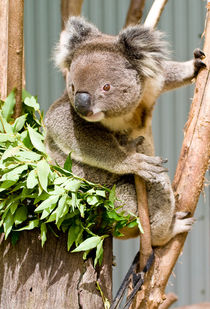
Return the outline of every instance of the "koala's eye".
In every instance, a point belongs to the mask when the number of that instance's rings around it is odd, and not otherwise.
[[[73,94],[75,89],[73,84],[71,86]]]
[[[110,84],[105,84],[103,87],[104,92],[105,91],[109,91],[110,89]]]

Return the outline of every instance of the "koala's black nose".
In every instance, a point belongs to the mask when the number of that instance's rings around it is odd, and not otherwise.
[[[75,96],[75,107],[78,113],[84,116],[87,116],[90,111],[91,101],[91,97],[89,93],[85,92],[77,92]]]

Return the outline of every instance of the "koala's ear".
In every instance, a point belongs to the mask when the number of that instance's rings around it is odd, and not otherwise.
[[[57,45],[54,52],[54,59],[56,66],[60,68],[62,70],[64,70],[69,67],[69,65],[71,62],[74,53],[77,48],[84,42],[90,38],[94,36],[96,36],[100,33],[98,29],[93,25],[90,23],[86,22],[84,18],[78,17],[70,17],[65,26],[65,29],[61,32],[60,39],[60,40]]]
[[[120,32],[118,38],[118,42],[123,53],[127,58],[134,66],[141,75],[147,77],[154,77],[160,70],[160,65],[163,60],[167,59],[168,52],[167,47],[167,43],[161,38],[163,37],[162,33],[156,30],[152,30],[141,25],[137,25],[132,27],[132,26],[125,29]]]

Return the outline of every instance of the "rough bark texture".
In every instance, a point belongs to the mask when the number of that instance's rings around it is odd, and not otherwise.
[[[104,294],[108,299],[112,299],[110,284],[110,280],[112,273],[112,264],[110,260],[112,253],[112,243],[111,239],[107,239],[105,243],[105,250],[104,261],[106,261],[98,273],[93,267],[91,258],[84,262],[82,259],[82,253],[76,253],[72,254],[66,251],[66,237],[62,237],[58,239],[49,233],[47,242],[42,249],[38,231],[34,232],[23,232],[18,243],[13,247],[9,241],[0,240],[0,270],[0,308],[5,309],[41,309],[39,308],[48,309],[91,309],[95,308],[100,309],[104,308],[100,294],[96,288],[96,280],[98,280]]]
[[[134,25],[140,22],[141,19],[143,14],[143,10],[145,5],[146,0],[130,0],[130,4],[127,15],[126,20],[125,27],[129,26],[130,25]]]
[[[73,16],[77,16],[81,14],[82,4],[83,4],[83,0],[61,0],[61,5],[62,23],[62,27],[63,29],[66,21],[67,21],[68,17]]]
[[[23,22],[24,0],[0,0],[0,27],[1,31],[0,42],[0,95],[2,99],[5,99],[9,92],[14,88],[16,88],[16,97],[15,118],[21,114],[21,102],[22,90],[23,64]]]
[[[208,10],[206,26],[204,51],[207,57],[206,62],[208,68],[201,71],[197,78],[193,102],[191,108],[188,121],[185,130],[185,134],[181,152],[173,184],[176,198],[176,204],[177,210],[188,211],[193,215],[195,210],[200,193],[203,189],[204,177],[208,166],[210,155],[210,74],[209,70],[210,62],[210,8],[208,5]],[[167,282],[175,264],[183,247],[187,234],[179,234],[165,246],[155,249],[155,260],[153,268],[148,274],[142,289],[138,294],[136,302],[136,308],[140,309],[145,308],[149,309],[158,308],[165,298],[164,292]]]

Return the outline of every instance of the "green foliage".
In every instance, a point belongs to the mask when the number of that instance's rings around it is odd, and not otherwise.
[[[111,190],[103,186],[91,183],[72,174],[71,170],[72,164],[69,154],[63,168],[52,164],[50,159],[45,150],[44,139],[45,133],[42,116],[36,98],[23,91],[23,114],[14,121],[12,117],[15,100],[13,91],[4,102],[0,102],[0,229],[5,233],[5,240],[10,234],[12,243],[16,243],[20,231],[40,228],[42,247],[47,239],[47,233],[52,231],[57,236],[67,232],[67,249],[73,252],[84,251],[84,259],[93,250],[95,258],[94,264],[101,263],[103,255],[103,240],[110,235],[120,236],[120,229],[125,226],[132,227],[139,225],[138,219],[130,215],[125,215],[115,208],[114,203],[116,199],[114,186]]]

